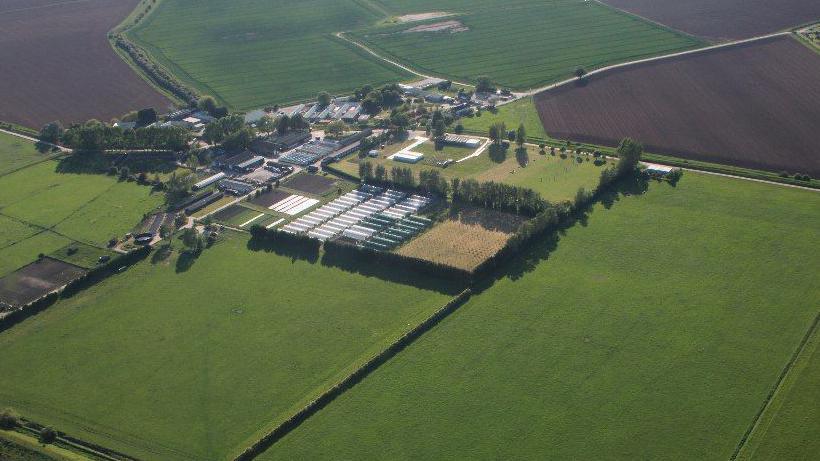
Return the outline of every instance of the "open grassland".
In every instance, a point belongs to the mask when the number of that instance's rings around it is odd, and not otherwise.
[[[820,441],[817,436],[817,432],[820,427],[820,411],[817,400],[820,390],[820,338],[816,329],[781,385],[751,436],[739,454],[738,460],[760,460],[812,459],[820,450]]]
[[[408,78],[406,74],[367,55],[361,50],[332,36],[337,32],[366,25],[379,19],[380,15],[355,0],[305,0],[297,2],[289,0],[164,0],[139,26],[128,34],[183,81],[206,94],[212,94],[236,110],[247,110],[265,105],[311,99],[319,92],[343,93],[366,84],[376,85]]]
[[[688,0],[684,2],[679,0],[603,0],[605,3],[685,32],[715,41],[746,38],[776,32],[820,19],[820,3],[814,0],[779,0],[775,2],[768,0]]]
[[[0,269],[0,277],[38,258],[39,254],[52,255],[56,258],[85,267],[93,267],[98,257],[108,252],[97,248],[105,245],[111,237],[120,237],[134,227],[144,214],[158,207],[163,201],[162,195],[153,193],[146,187],[127,182],[121,182],[110,176],[87,174],[60,173],[61,161],[45,160],[0,177]],[[68,254],[68,247],[77,249],[76,253]]]
[[[498,107],[496,114],[488,111],[483,111],[481,116],[463,118],[459,120],[462,124],[466,131],[486,136],[491,125],[496,122],[500,121],[504,122],[508,130],[513,130],[518,128],[521,123],[525,126],[526,134],[531,137],[545,138],[546,134],[533,101],[532,97],[526,97]]]
[[[374,373],[295,430],[258,459],[661,459],[728,459],[818,311],[820,256],[815,249],[820,233],[820,193],[689,173],[674,187],[653,182],[644,195],[635,187],[608,208],[598,204],[585,220],[535,248],[507,268],[508,273]]]
[[[51,153],[42,153],[37,150],[32,142],[10,135],[4,133],[0,133],[0,176],[4,175],[29,165],[46,159],[50,157]]]
[[[403,255],[431,261],[470,271],[495,254],[502,248],[524,219],[513,214],[471,207],[453,211],[449,217],[399,248],[396,252]]]
[[[162,460],[193,459],[224,459],[258,438],[265,429],[290,414],[448,300],[452,296],[436,280],[407,276],[416,286],[367,277],[322,264],[247,249],[245,236],[226,234],[225,240],[208,249],[195,261],[154,261],[148,260],[66,300],[0,334],[2,381],[0,385],[0,407],[12,406],[26,416],[91,441],[126,452],[141,459]]]
[[[59,120],[66,124],[94,118],[106,121],[138,108],[154,107],[159,111],[165,111],[171,103],[137,75],[112,49],[106,37],[107,32],[123,19],[137,4],[139,0],[86,0],[82,1],[60,0],[4,0],[0,6],[0,62],[2,66],[2,84],[0,88],[0,119],[37,129],[47,122]]]
[[[816,125],[820,117],[820,80],[814,77],[820,74],[820,55],[790,37],[777,37],[768,40],[620,69],[591,77],[585,86],[569,85],[537,95],[535,100],[546,131],[551,137],[614,146],[625,136],[641,140],[650,152],[688,159],[777,172],[804,173],[820,178],[820,157],[816,154],[820,139]]]
[[[602,167],[596,166],[583,155],[581,164],[571,157],[562,158],[559,153],[554,156],[549,154],[541,155],[537,147],[528,146],[525,155],[516,154],[513,146],[505,152],[492,153],[489,148],[478,156],[461,162],[452,164],[445,168],[436,167],[426,163],[406,164],[386,159],[384,154],[378,158],[367,158],[363,160],[353,157],[334,164],[333,167],[351,175],[358,176],[358,165],[360,161],[369,161],[375,165],[382,164],[388,172],[394,167],[409,167],[417,176],[420,171],[435,169],[446,178],[471,178],[481,181],[495,181],[530,188],[541,194],[544,199],[556,202],[573,199],[580,186],[590,190],[597,184]]]
[[[138,223],[144,214],[159,206],[163,200],[162,194],[151,193],[150,188],[103,175],[87,174],[58,173],[59,163],[48,160],[0,178],[0,189],[3,193],[0,197],[0,214],[39,228],[50,229],[76,240],[94,244],[104,244],[112,237],[120,237]]]
[[[409,64],[416,69],[462,81],[474,81],[477,76],[487,75],[498,84],[516,89],[530,89],[545,83],[570,77],[577,67],[594,68],[614,63],[682,50],[698,46],[699,41],[597,3],[572,0],[555,0],[548,2],[537,0],[444,0],[435,2],[417,1],[386,1],[381,3],[396,14],[429,11],[446,11],[459,14],[454,17],[427,21],[421,24],[437,23],[446,20],[457,20],[467,31],[407,32],[412,28],[418,27],[420,23],[380,26],[353,32],[353,36],[379,51]]]

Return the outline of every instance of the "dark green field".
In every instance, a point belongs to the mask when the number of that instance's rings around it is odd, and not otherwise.
[[[204,93],[213,95],[237,110],[254,109],[268,104],[285,103],[314,98],[321,91],[343,93],[366,84],[374,85],[410,78],[409,74],[375,60],[356,48],[334,37],[335,33],[369,24],[378,20],[381,16],[362,2],[350,0],[199,0],[163,0],[155,11],[129,35],[183,81]]]
[[[509,268],[506,276],[467,303],[433,330],[271,448],[261,459],[713,459],[728,460],[815,316],[820,292],[820,256],[815,247],[820,235],[820,194],[693,173],[688,173],[676,187],[652,182],[645,195],[632,187],[608,208],[599,204],[585,220],[534,249]],[[800,402],[807,402],[812,386],[794,394],[793,417],[801,418]],[[810,419],[791,419],[808,423],[806,428],[797,427],[789,443],[818,428]]]
[[[454,12],[455,16],[411,23],[391,24],[354,32],[353,36],[365,41],[369,46],[409,64],[416,69],[463,81],[474,81],[477,76],[486,75],[499,84],[516,89],[531,89],[546,83],[571,77],[577,67],[591,69],[615,63],[692,48],[701,45],[699,41],[597,3],[572,0],[509,0],[505,1],[493,0],[381,0],[382,4],[394,15],[435,11]],[[459,21],[468,31],[410,32],[410,28],[451,20]]]

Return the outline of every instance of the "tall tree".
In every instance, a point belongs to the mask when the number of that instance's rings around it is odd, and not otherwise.
[[[525,127],[522,122],[518,128],[516,132],[516,143],[519,147],[519,149],[523,148],[524,143],[525,145],[526,139],[526,131]]]

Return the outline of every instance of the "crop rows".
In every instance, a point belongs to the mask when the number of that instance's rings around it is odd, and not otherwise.
[[[401,33],[408,25],[386,28],[374,28],[358,33],[357,37],[383,52],[403,60],[422,70],[466,80],[485,74],[500,84],[520,89],[528,88],[571,75],[577,67],[594,68],[617,62],[677,51],[699,45],[696,40],[664,29],[597,4],[561,1],[548,5],[530,0],[520,0],[506,3],[501,10],[496,2],[480,7],[455,18],[468,27],[470,31],[455,33]]]
[[[132,32],[132,38],[181,79],[206,94],[212,94],[238,110],[256,108],[265,104],[284,103],[313,98],[320,91],[340,93],[367,83],[375,85],[403,79],[406,75],[380,62],[365,56],[363,52],[334,37],[333,33],[375,21],[373,14],[349,0],[341,1],[314,0],[302,2],[278,2],[210,0],[194,7],[187,1],[166,2],[139,28]],[[189,18],[180,24],[178,18],[183,15]]]

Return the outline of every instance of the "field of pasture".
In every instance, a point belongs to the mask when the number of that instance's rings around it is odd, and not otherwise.
[[[277,443],[258,459],[409,459],[434,458],[513,459],[729,459],[818,312],[820,255],[813,249],[820,235],[820,194],[688,172],[676,187],[652,182],[644,194],[640,184],[625,186],[622,194],[606,198],[583,221],[535,247],[507,268],[506,274],[378,370]]]
[[[313,260],[294,259],[265,251],[250,251],[246,235],[226,233],[222,240],[195,260],[151,258],[97,285],[60,302],[39,315],[0,333],[0,369],[4,370],[0,390],[0,408],[11,407],[30,418],[141,459],[184,460],[227,459],[290,414],[450,299],[454,293],[433,278],[386,279],[361,275]]]
[[[427,11],[446,11],[456,15],[419,22],[382,25],[352,32],[352,36],[367,43],[370,47],[410,65],[415,69],[461,81],[475,81],[476,76],[487,75],[498,84],[515,89],[530,89],[549,82],[571,77],[577,67],[591,69],[614,63],[693,48],[701,44],[699,40],[664,28],[598,3],[569,0],[555,0],[547,3],[536,0],[446,0],[433,2],[428,0],[383,0],[382,4],[393,14],[421,13]],[[424,26],[440,23],[453,20],[459,24],[458,28],[438,31],[423,31]]]
[[[53,156],[50,152],[42,152],[35,148],[35,144],[27,140],[0,132],[0,176],[2,176],[37,162],[48,159]]]
[[[238,111],[315,98],[318,92],[343,93],[366,84],[376,85],[409,78],[409,74],[372,58],[361,50],[335,37],[335,33],[370,24],[381,18],[381,14],[366,6],[367,2],[348,0],[305,0],[297,2],[289,0],[165,0],[128,35],[183,81],[205,94],[211,94]]]
[[[520,124],[524,124],[527,136],[531,137],[546,138],[546,134],[532,98],[528,97],[497,107],[497,112],[483,111],[481,116],[476,116],[464,118],[459,120],[467,132],[474,133],[486,136],[491,125],[496,122],[500,121],[504,122],[508,129],[517,129]]]
[[[0,176],[0,260],[0,277],[34,260],[41,253],[84,266],[89,266],[97,253],[113,237],[120,237],[134,227],[144,215],[162,204],[163,196],[135,183],[119,181],[115,177],[93,174],[61,173],[65,160],[45,159],[31,147],[17,143],[16,138],[0,134],[0,158],[8,159],[19,166],[17,170]],[[79,251],[70,255],[58,252],[70,245]]]
[[[503,152],[491,153],[489,148],[476,157],[442,168],[433,166],[427,163],[406,164],[383,158],[391,151],[399,149],[391,147],[378,158],[368,158],[361,160],[353,156],[332,166],[351,175],[358,176],[358,164],[362,161],[369,161],[375,165],[380,164],[389,172],[392,167],[410,167],[417,175],[420,171],[436,169],[446,178],[471,178],[481,181],[492,181],[530,188],[539,193],[544,199],[555,202],[573,199],[579,188],[591,189],[598,184],[601,167],[595,166],[590,157],[582,156],[582,161],[578,162],[573,155],[561,156],[559,152],[552,156],[548,149],[545,155],[540,154],[538,147],[528,146],[525,155],[517,154],[514,146]]]

